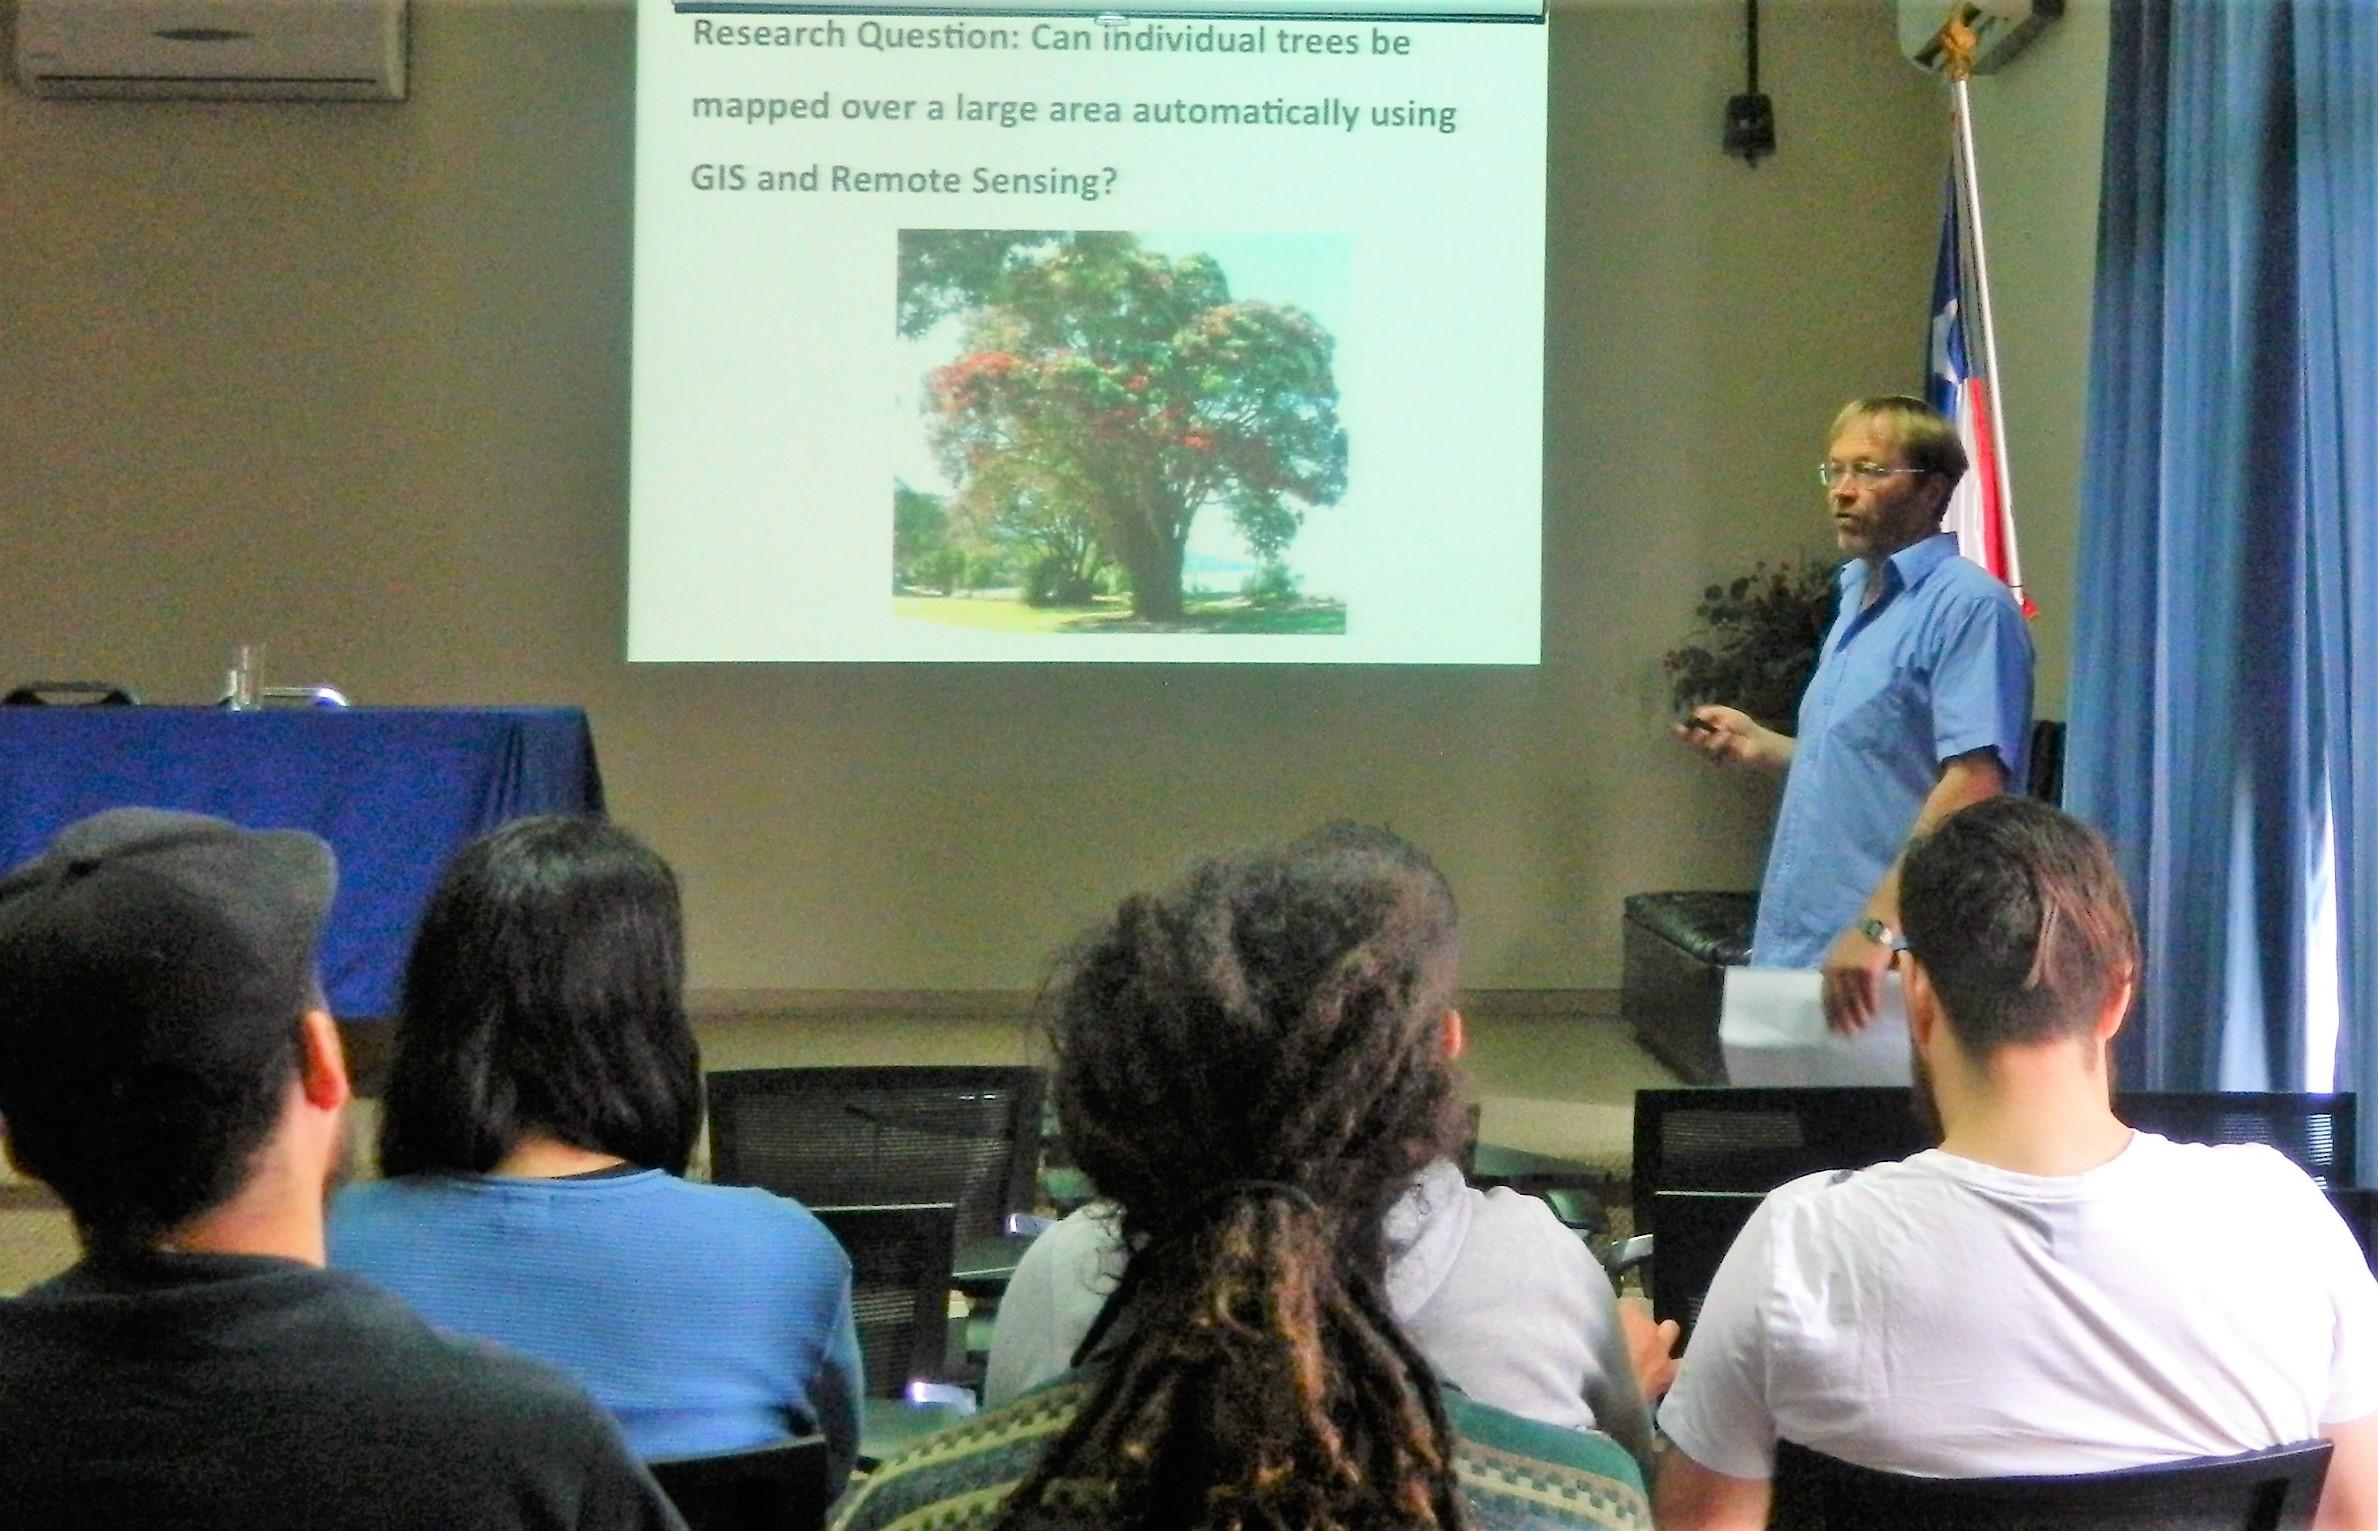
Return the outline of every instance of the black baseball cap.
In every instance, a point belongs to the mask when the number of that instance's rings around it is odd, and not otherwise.
[[[337,883],[335,857],[325,841],[297,829],[250,830],[218,817],[132,806],[107,811],[66,826],[41,856],[0,877],[0,1074],[17,1074],[23,1085],[59,1069],[151,1068],[211,1077],[286,1049],[297,1015],[318,1002],[317,948]],[[17,1093],[0,1081],[0,1099]]]

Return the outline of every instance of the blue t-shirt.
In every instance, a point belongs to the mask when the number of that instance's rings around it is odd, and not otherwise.
[[[355,1185],[337,1195],[329,1220],[329,1261],[390,1291],[439,1328],[500,1343],[566,1371],[617,1418],[634,1450],[646,1459],[740,1449],[815,1430],[828,1437],[837,1484],[855,1454],[862,1384],[847,1257],[828,1231],[798,1203],[756,1189],[699,1185],[650,1169],[607,1177],[556,1179],[421,1175]]]
[[[1750,962],[1765,967],[1814,968],[1874,891],[1903,846],[1944,762],[1973,750],[1995,748],[2013,791],[2026,782],[2034,654],[2021,608],[2003,582],[1956,553],[1956,536],[1942,532],[1901,550],[1885,561],[1880,594],[1866,606],[1868,565],[1851,559],[1839,574],[1840,607],[1799,710],[1797,739],[1762,885]]]

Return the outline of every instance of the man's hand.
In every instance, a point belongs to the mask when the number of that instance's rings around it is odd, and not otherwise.
[[[1671,725],[1671,734],[1719,767],[1751,766],[1779,771],[1790,763],[1794,740],[1766,729],[1741,710],[1721,705],[1705,705],[1695,708],[1686,721]]]
[[[1641,1296],[1621,1296],[1617,1305],[1619,1323],[1642,1394],[1647,1402],[1657,1403],[1669,1389],[1679,1366],[1675,1353],[1681,1329],[1677,1320],[1654,1322],[1649,1304]]]
[[[1822,1002],[1827,1024],[1833,1031],[1846,1035],[1854,1034],[1872,1022],[1879,1009],[1883,973],[1889,969],[1896,955],[1892,948],[1853,926],[1839,934],[1822,963]]]

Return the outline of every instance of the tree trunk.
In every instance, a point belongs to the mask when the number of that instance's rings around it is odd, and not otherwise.
[[[1133,615],[1142,621],[1177,622],[1183,614],[1182,585],[1186,527],[1179,536],[1170,535],[1137,516],[1127,515],[1113,519],[1114,552],[1130,576]]]
[[[1144,621],[1178,621],[1183,615],[1182,575],[1184,558],[1180,547],[1160,543],[1139,550],[1139,558],[1126,560],[1132,583],[1132,603],[1134,616]]]

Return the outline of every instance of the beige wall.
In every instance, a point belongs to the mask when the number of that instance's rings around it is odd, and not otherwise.
[[[622,659],[631,44],[625,6],[414,0],[414,99],[400,106],[51,103],[0,90],[0,676],[105,674],[163,701],[205,697],[233,640],[268,640],[270,680],[332,680],[366,702],[576,701],[591,710],[615,813],[652,836],[688,882],[697,984],[713,990],[1011,988],[1033,982],[1045,951],[1113,896],[1197,851],[1345,814],[1393,823],[1439,855],[1465,899],[1474,985],[1558,989],[1615,984],[1619,897],[1634,889],[1752,882],[1769,805],[1763,788],[1692,769],[1664,739],[1658,652],[1681,636],[1698,586],[1750,560],[1824,546],[1809,467],[1820,422],[1848,394],[1914,383],[1943,163],[1939,83],[1899,61],[1883,3],[1769,3],[1762,80],[1775,99],[1784,150],[1753,170],[1717,152],[1719,106],[1741,83],[1739,0],[1577,4],[1554,20],[1544,665],[1520,670],[626,666]],[[1993,185],[2000,256],[2037,280],[2003,309],[2018,476],[2053,666],[2069,604],[2070,496],[2092,217],[2102,20],[2068,25],[1986,97],[1986,140],[2030,161]]]

